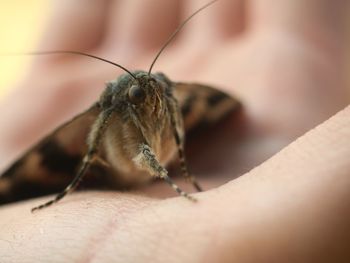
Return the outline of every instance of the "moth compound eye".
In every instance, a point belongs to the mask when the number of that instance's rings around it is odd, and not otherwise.
[[[146,94],[145,94],[144,90],[137,85],[132,85],[129,90],[128,93],[128,95],[130,100],[133,104],[137,104],[143,102],[145,98]]]

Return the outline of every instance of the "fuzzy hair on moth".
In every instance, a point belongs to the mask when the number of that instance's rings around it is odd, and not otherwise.
[[[153,177],[160,178],[170,185],[178,194],[192,201],[197,201],[194,197],[182,190],[169,176],[165,166],[171,162],[177,153],[180,163],[181,173],[194,187],[198,192],[202,189],[194,176],[189,173],[184,152],[185,134],[199,125],[215,123],[231,112],[240,108],[237,100],[214,88],[204,85],[173,82],[168,77],[161,73],[152,73],[152,69],[160,55],[186,23],[201,11],[219,0],[208,2],[182,22],[159,50],[147,71],[131,71],[112,61],[93,55],[77,51],[60,50],[25,53],[29,55],[44,55],[65,54],[80,55],[100,60],[120,68],[126,72],[114,80],[108,82],[99,100],[88,109],[60,126],[28,151],[5,171],[0,177],[0,204],[7,203],[56,192],[65,188],[51,200],[32,209],[34,211],[47,207],[57,202],[76,189],[83,178],[88,180],[96,175],[103,184],[111,186],[116,189],[128,187],[142,183]]]

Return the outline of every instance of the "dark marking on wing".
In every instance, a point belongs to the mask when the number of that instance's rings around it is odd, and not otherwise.
[[[182,111],[186,134],[194,130],[199,130],[205,128],[205,127],[214,125],[223,119],[228,115],[233,112],[239,111],[241,104],[233,97],[223,92],[208,86],[197,84],[176,83],[174,87],[174,94],[178,101]]]
[[[64,188],[72,179],[79,164],[86,150],[86,137],[92,125],[100,111],[97,103],[86,111],[59,127],[26,153],[5,171],[0,177],[0,204],[11,202],[58,192]],[[87,184],[95,185],[87,178]],[[91,170],[101,172],[101,169],[96,168]],[[104,182],[103,178],[108,178],[102,176],[101,181]]]
[[[1,175],[0,179],[10,177],[23,165],[24,161],[24,159],[22,158],[16,161]]]
[[[183,116],[184,116],[188,115],[191,111],[192,110],[192,106],[193,102],[197,99],[196,98],[195,94],[190,94],[190,96],[186,99],[181,107],[181,111]]]
[[[28,180],[17,180],[11,181],[8,179],[3,179],[0,182],[0,205],[23,200],[35,197],[49,194],[60,191],[62,186],[61,184],[50,185],[43,182],[41,183],[35,182]],[[3,186],[5,185],[11,185],[4,189]]]
[[[38,149],[38,153],[42,156],[41,165],[47,169],[56,173],[62,173],[71,174],[75,172],[81,160],[82,156],[81,154],[69,154],[58,142],[53,139],[42,145]]]
[[[214,107],[226,99],[228,95],[224,93],[220,92],[221,93],[218,93],[214,95],[210,96],[207,98],[207,102],[209,107]]]

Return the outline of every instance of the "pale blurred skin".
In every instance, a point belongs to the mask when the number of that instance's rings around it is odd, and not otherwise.
[[[164,53],[156,65],[155,70],[165,72],[172,80],[193,81],[214,85],[238,97],[245,106],[245,123],[238,142],[232,139],[235,123],[227,123],[225,131],[214,132],[202,148],[202,153],[192,157],[198,167],[208,162],[213,155],[220,157],[220,177],[216,172],[202,170],[210,176],[200,179],[206,189],[212,189],[195,195],[200,201],[194,204],[180,197],[166,198],[175,195],[165,183],[156,183],[137,193],[99,192],[86,192],[70,195],[58,204],[34,214],[29,213],[31,208],[47,200],[47,197],[2,207],[0,211],[0,255],[7,262],[163,262],[349,262],[350,223],[350,109],[337,113],[348,105],[348,95],[345,86],[345,54],[344,37],[345,1],[316,0],[246,1],[231,0],[218,3],[197,16]],[[158,49],[176,25],[206,1],[149,0],[121,1],[93,1],[86,5],[83,0],[55,1],[52,15],[46,33],[38,50],[65,49],[84,51],[111,59],[131,69],[146,69]],[[95,100],[103,88],[103,83],[122,73],[112,66],[80,57],[67,56],[63,57],[37,57],[28,76],[1,106],[0,131],[0,151],[1,167],[8,165],[23,150],[59,123],[85,108]],[[257,168],[226,184],[222,182],[252,168],[301,135],[304,135]],[[303,134],[335,114],[335,116],[307,134]],[[177,180],[183,186],[190,190],[189,186]]]

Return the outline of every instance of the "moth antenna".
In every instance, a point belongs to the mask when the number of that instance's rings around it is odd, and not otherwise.
[[[148,72],[149,77],[151,73],[155,63],[158,59],[161,54],[164,50],[171,42],[175,37],[182,29],[187,23],[189,21],[196,15],[200,12],[208,7],[218,1],[219,0],[215,0],[206,4],[200,8],[182,22],[175,30],[170,36],[159,51],[152,62]]]
[[[136,76],[127,69],[121,65],[109,60],[93,55],[82,52],[77,51],[61,50],[55,50],[51,51],[47,51],[31,52],[18,53],[14,53],[0,54],[3,55],[45,55],[64,54],[69,54],[80,55],[92,58],[108,63],[117,67],[118,67],[126,72],[130,75],[136,80]]]

